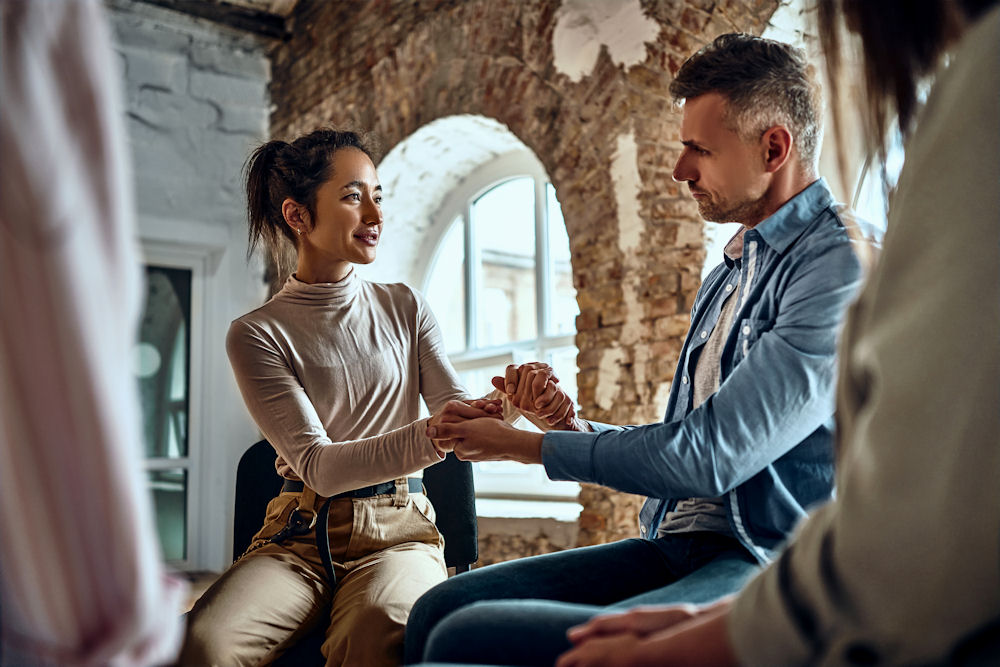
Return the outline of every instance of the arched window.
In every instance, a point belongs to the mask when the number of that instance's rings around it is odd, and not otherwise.
[[[576,368],[575,321],[578,310],[572,278],[568,237],[554,189],[538,161],[529,151],[516,151],[494,159],[472,172],[446,199],[432,228],[436,245],[430,250],[423,290],[441,326],[450,359],[471,392],[486,392],[494,375],[502,375],[507,364],[541,360],[553,365],[566,392],[576,400]],[[549,481],[541,467],[510,463],[483,463],[475,465],[477,495],[488,509],[489,501],[576,500],[578,484]],[[505,502],[504,513],[510,515],[515,503]],[[537,507],[524,510],[536,513]]]

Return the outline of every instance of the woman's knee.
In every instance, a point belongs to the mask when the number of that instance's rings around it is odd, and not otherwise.
[[[351,605],[349,610],[333,615],[324,646],[324,651],[328,664],[361,665],[399,665],[402,658],[406,610],[394,604],[385,605],[376,601],[366,600]]]
[[[203,614],[189,614],[183,645],[177,665],[215,665],[224,666],[228,665],[239,666],[257,664],[266,652],[266,647],[262,652],[259,647],[255,651],[242,640],[235,628],[229,627],[222,623],[214,622]]]

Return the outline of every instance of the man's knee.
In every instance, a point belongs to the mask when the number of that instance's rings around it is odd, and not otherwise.
[[[442,618],[464,604],[463,600],[465,596],[461,586],[455,587],[456,578],[452,578],[430,589],[417,600],[410,612],[405,631],[405,663],[410,664],[422,661],[428,635]]]
[[[470,647],[476,646],[475,656],[480,659],[484,653],[491,653],[496,648],[497,634],[502,634],[502,644],[508,643],[512,637],[506,631],[505,621],[510,612],[518,603],[500,602],[483,602],[468,604],[448,613],[430,629],[426,639],[422,660],[451,662],[471,659]]]
[[[430,662],[484,663],[495,660],[513,665],[552,664],[560,654],[569,648],[566,632],[569,628],[590,618],[595,609],[548,601],[518,599],[477,602],[462,607],[448,614],[430,630],[421,659]]]
[[[476,599],[473,595],[470,599],[470,592],[459,577],[448,580],[430,589],[417,600],[410,612],[408,624],[408,633],[411,627],[415,630],[423,628],[426,633],[439,620],[450,613]]]

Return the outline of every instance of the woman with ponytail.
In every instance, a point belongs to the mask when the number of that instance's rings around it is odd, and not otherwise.
[[[377,284],[359,278],[352,266],[373,262],[383,230],[382,193],[370,151],[357,133],[322,129],[288,143],[273,140],[256,149],[248,163],[247,180],[250,252],[263,243],[283,273],[289,248],[295,250],[295,271],[268,303],[232,322],[226,346],[241,393],[255,422],[277,451],[276,470],[286,479],[281,493],[268,505],[266,521],[246,552],[197,602],[190,615],[181,664],[254,665],[267,663],[317,625],[328,625],[323,651],[328,665],[397,665],[401,660],[403,630],[411,606],[421,594],[446,578],[442,539],[434,523],[435,511],[421,489],[421,469],[440,461],[447,452],[426,437],[427,419],[418,419],[421,395],[434,414],[429,422],[483,416],[514,418],[520,413],[500,399],[470,401],[447,359],[438,326],[422,296],[403,284]],[[316,530],[326,524],[327,545]]]

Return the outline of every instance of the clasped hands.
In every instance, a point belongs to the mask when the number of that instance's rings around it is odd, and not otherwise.
[[[441,454],[452,450],[460,460],[489,461],[510,460],[525,463],[541,463],[541,434],[517,429],[503,421],[502,399],[451,401],[428,421],[427,434]],[[535,362],[527,364],[507,366],[504,377],[493,377],[492,384],[507,397],[510,403],[526,414],[532,414],[554,429],[569,430],[588,430],[577,417],[573,402],[560,386],[552,368],[545,363]]]

